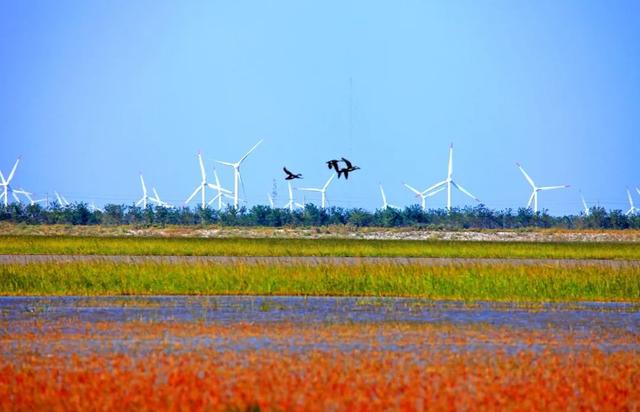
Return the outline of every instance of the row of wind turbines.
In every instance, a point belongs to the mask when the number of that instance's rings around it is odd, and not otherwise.
[[[250,154],[254,152],[264,140],[260,140],[236,162],[216,161],[216,163],[233,168],[233,191],[222,187],[216,168],[213,169],[214,179],[213,183],[208,180],[205,166],[200,150],[197,154],[201,176],[201,180],[192,193],[185,201],[185,205],[189,204],[196,196],[200,195],[200,207],[204,208],[215,203],[219,210],[223,208],[225,199],[233,202],[233,207],[237,209],[239,205],[239,187],[242,182],[240,167]],[[421,209],[427,211],[427,199],[432,197],[445,190],[447,191],[447,211],[451,210],[453,187],[478,203],[480,200],[459,184],[453,177],[453,144],[450,144],[447,177],[443,180],[432,185],[421,191],[406,183],[402,184],[420,199]],[[0,170],[0,186],[2,190],[0,200],[7,208],[10,194],[16,202],[21,203],[20,195],[24,197],[31,204],[50,202],[48,197],[33,200],[32,193],[20,188],[14,188],[11,184],[21,159],[19,156],[7,177]],[[320,205],[323,209],[327,207],[327,190],[334,179],[336,174],[332,174],[321,188],[307,187],[294,188],[288,181],[288,201],[283,207],[292,211],[296,208],[304,208],[304,201],[300,203],[294,200],[294,189],[299,191],[320,193]],[[570,185],[538,186],[519,163],[515,163],[531,187],[532,191],[526,207],[531,209],[532,203],[534,214],[539,211],[539,201],[538,196],[539,192],[569,188]],[[152,187],[152,197],[148,192],[143,175],[140,172],[140,181],[142,189],[142,197],[136,202],[136,206],[146,207],[151,204],[164,207],[175,207],[161,199],[155,187]],[[629,215],[640,213],[640,208],[635,207],[630,190],[626,189],[630,207],[625,214]],[[383,209],[392,208],[399,209],[399,207],[388,203],[383,187],[379,185]],[[54,192],[57,202],[64,207],[71,203],[55,190]],[[580,195],[585,215],[590,215],[590,210],[581,192]],[[214,196],[207,200],[207,189],[215,191]],[[92,202],[89,206],[92,210],[103,211]],[[273,199],[269,193],[267,196],[271,207],[275,207]],[[640,196],[640,188],[636,187],[636,190]]]

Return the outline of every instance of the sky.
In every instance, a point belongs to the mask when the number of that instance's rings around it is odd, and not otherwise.
[[[403,181],[422,190],[447,177],[448,144],[454,143],[454,179],[492,209],[524,207],[532,190],[514,164],[520,162],[538,185],[570,184],[572,188],[540,194],[540,206],[555,215],[581,211],[580,190],[589,204],[627,210],[626,188],[640,185],[640,2],[632,0],[608,1],[369,1],[231,1],[39,1],[3,0],[0,4],[0,168],[6,176],[17,156],[23,156],[12,184],[43,196],[56,190],[72,201],[130,204],[142,196],[138,174],[142,172],[149,187],[156,187],[162,199],[180,206],[200,182],[196,153],[201,150],[210,176],[216,160],[236,161],[261,138],[265,140],[241,167],[244,189],[239,193],[246,205],[267,204],[267,194],[276,189],[278,206],[288,201],[282,166],[305,176],[296,186],[320,187],[330,177],[325,160],[345,156],[361,167],[346,180],[334,180],[326,193],[331,206],[373,208],[382,205],[378,185],[383,184],[389,203],[400,206],[418,203]],[[224,187],[233,188],[230,167],[217,166]],[[476,205],[473,200],[454,190],[453,206]],[[428,200],[428,207],[439,208],[446,204],[446,195],[441,193]],[[319,194],[305,194],[305,201],[319,203]]]

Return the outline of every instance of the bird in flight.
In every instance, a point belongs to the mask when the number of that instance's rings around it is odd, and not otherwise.
[[[287,178],[286,176],[285,180],[289,180],[300,179],[302,178],[302,174],[295,174],[290,171],[285,167],[283,167],[283,171],[287,174]]]
[[[327,165],[329,169],[333,169],[332,168],[336,170],[336,172],[339,172],[339,169],[338,160],[333,159],[326,162]]]
[[[345,164],[347,166],[341,169],[336,169],[338,173],[338,178],[340,178],[342,174],[343,176],[344,174],[345,179],[349,179],[348,178],[349,173],[360,169],[360,167],[358,166],[353,165],[352,162],[347,159],[343,157],[342,156],[342,160]]]

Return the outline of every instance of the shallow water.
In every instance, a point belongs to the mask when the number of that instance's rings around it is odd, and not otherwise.
[[[523,349],[541,351],[552,347],[558,351],[556,342],[563,342],[570,336],[568,350],[573,351],[593,347],[609,352],[621,350],[640,351],[640,308],[639,304],[586,302],[530,304],[519,303],[442,301],[408,298],[303,297],[279,296],[167,296],[119,297],[0,297],[0,336],[4,342],[0,354],[7,356],[20,352],[57,353],[117,352],[143,354],[160,347],[173,352],[187,352],[205,348],[227,351],[260,350],[305,351],[309,350],[340,351],[366,350],[374,346],[378,349],[392,351],[444,350],[455,351],[482,350],[514,352]],[[133,336],[119,332],[129,322],[178,324],[189,330],[189,324],[230,326],[232,331],[219,335],[197,333],[178,336],[169,332],[160,338],[146,336],[144,331]],[[331,335],[332,328],[345,326],[377,328],[374,335],[343,339],[309,336],[309,330],[301,331],[308,336],[282,337],[268,328],[281,324],[307,328],[314,325]],[[266,326],[262,335],[252,336],[233,333],[233,325]],[[445,326],[436,339],[425,339],[421,325]],[[43,333],[55,333],[54,339],[12,340],[12,335],[31,333],[39,337]],[[538,332],[546,338],[532,342],[524,335]],[[87,328],[105,322],[110,325],[107,330],[97,328],[87,333]],[[483,331],[479,336],[468,332],[474,328]],[[505,340],[498,333],[505,334],[510,338]]]
[[[601,327],[626,329],[630,332],[640,332],[640,305],[632,303],[605,302],[583,302],[528,304],[524,303],[448,301],[408,298],[260,296],[109,296],[105,297],[0,297],[0,320],[11,321],[35,319],[47,321],[72,318],[81,322],[173,321],[180,322],[202,321],[227,324],[239,322],[248,323],[292,322],[297,323],[342,323],[401,322],[467,324],[485,323],[495,326],[532,329],[545,329],[596,330]]]

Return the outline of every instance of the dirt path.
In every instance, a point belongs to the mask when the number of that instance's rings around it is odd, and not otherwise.
[[[262,257],[236,256],[141,256],[119,255],[0,255],[0,264],[18,264],[41,263],[97,262],[128,263],[132,264],[149,262],[174,264],[183,263],[210,263],[231,265],[235,264],[266,265],[349,265],[372,264],[409,265],[439,266],[473,264],[503,264],[517,266],[524,265],[528,266],[537,265],[573,267],[585,266],[624,267],[640,267],[640,260],[609,260],[587,259],[541,259],[519,258],[452,258],[400,257],[327,257],[314,256],[304,257],[300,256],[296,257],[284,256],[280,257],[260,256]]]

